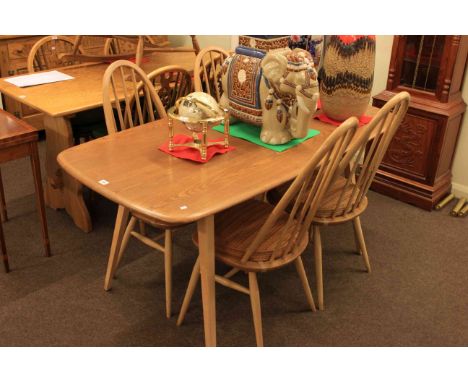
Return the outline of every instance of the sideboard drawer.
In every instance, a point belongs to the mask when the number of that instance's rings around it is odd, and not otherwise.
[[[12,42],[8,44],[8,55],[11,60],[19,59],[23,60],[27,60],[28,55],[31,49],[34,44],[39,38],[35,38],[27,41],[16,42]]]

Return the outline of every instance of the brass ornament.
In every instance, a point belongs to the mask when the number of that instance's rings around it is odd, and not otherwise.
[[[225,148],[229,148],[229,110],[215,107],[209,103],[192,98],[188,98],[190,108],[193,108],[191,116],[179,115],[180,110],[179,108],[182,103],[186,101],[188,97],[195,93],[192,93],[187,96],[180,99],[176,102],[176,105],[168,110],[169,145],[169,151],[173,151],[175,147],[191,147],[197,149],[200,153],[202,160],[206,160],[208,147],[222,144]],[[186,129],[192,133],[193,142],[178,144],[174,144],[174,130],[173,121],[177,120],[183,123]],[[224,138],[223,142],[208,142],[207,136],[209,128],[218,125],[224,121]]]

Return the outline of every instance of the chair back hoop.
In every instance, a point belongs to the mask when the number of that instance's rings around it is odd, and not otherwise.
[[[198,40],[196,35],[190,35],[192,41],[192,45],[196,55],[198,55],[198,54],[200,51],[201,50],[199,45]]]
[[[28,55],[27,64],[28,73],[33,73],[37,71],[47,70],[77,64],[81,62],[76,60],[73,61],[61,59],[61,55],[70,54],[74,52],[75,39],[65,36],[45,36],[36,42],[32,47]],[[79,49],[79,53],[83,53],[82,49]]]
[[[110,37],[106,39],[103,49],[103,54],[112,56],[113,55],[129,53],[137,53],[138,44],[140,40],[137,36],[113,36],[115,37]],[[149,36],[144,36],[145,41],[153,41],[148,39]]]
[[[336,128],[301,171],[273,210],[244,254],[241,261],[245,264],[264,241],[272,234],[271,230],[280,217],[284,219],[285,213],[288,209],[292,205],[286,221],[279,232],[274,235],[278,236],[276,247],[273,251],[269,261],[274,261],[291,253],[295,254],[307,234],[320,202],[330,183],[339,167],[339,163],[355,134],[358,127],[358,119],[352,116]]]
[[[153,85],[166,111],[175,104],[178,99],[189,94],[192,90],[192,79],[190,73],[180,66],[176,65],[170,65],[155,70],[147,75]],[[143,84],[139,85],[143,87]]]
[[[219,103],[222,93],[222,66],[225,59],[229,56],[228,52],[221,48],[213,46],[210,46],[203,49],[197,54],[194,66],[194,85],[195,91],[204,92],[209,94],[215,98]]]
[[[405,92],[401,92],[393,97],[381,108],[368,125],[362,127],[360,133],[341,161],[339,169],[336,174],[336,178],[344,174],[346,179],[344,187],[340,188],[340,194],[335,196],[336,203],[334,208],[331,209],[330,215],[324,217],[331,218],[340,217],[352,213],[361,206],[361,204],[365,198],[388,147],[405,116],[409,105],[410,97],[409,93]]]
[[[155,120],[157,115],[160,118],[165,118],[166,114],[165,110],[151,82],[144,71],[138,66],[130,61],[122,60],[118,60],[110,65],[106,70],[103,79],[103,105],[108,134],[112,134],[119,131],[129,128],[142,125]]]

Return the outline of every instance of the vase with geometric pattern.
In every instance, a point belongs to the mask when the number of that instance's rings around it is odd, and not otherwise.
[[[374,75],[375,57],[375,36],[365,35],[335,35],[329,37],[325,49],[322,66],[320,70],[320,101],[323,112],[332,119],[339,121],[343,121],[352,116],[360,117],[364,114],[369,104]]]

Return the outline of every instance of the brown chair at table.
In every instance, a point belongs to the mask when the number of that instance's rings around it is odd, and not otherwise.
[[[72,53],[74,49],[74,39],[66,36],[46,36],[35,43],[32,47],[28,55],[27,66],[29,74],[37,71],[48,70],[81,63],[78,61],[74,61],[64,60],[61,58],[61,54]],[[80,46],[79,53],[83,53],[83,52]]]
[[[354,230],[357,250],[363,257],[366,269],[369,273],[371,269],[360,220],[360,216],[366,209],[368,205],[367,193],[377,171],[390,143],[406,114],[411,96],[406,92],[401,92],[393,97],[373,118],[369,124],[362,128],[361,146],[354,157],[350,157],[351,153],[343,158],[340,168],[347,168],[347,175],[339,176],[334,179],[330,188],[322,200],[313,221],[313,234],[316,281],[319,309],[324,310],[322,262],[322,248],[320,232],[320,226],[345,223],[352,221]]]
[[[205,92],[213,96],[219,103],[222,93],[222,85],[221,81],[222,73],[222,65],[225,59],[229,56],[228,52],[221,48],[211,46],[201,50],[197,55],[194,66],[194,87],[195,91]]]
[[[276,206],[260,200],[253,199],[231,208],[215,216],[215,234],[216,258],[227,265],[234,267],[223,276],[215,276],[216,282],[250,296],[257,346],[263,346],[263,338],[259,292],[256,274],[279,268],[291,263],[294,263],[304,289],[310,309],[315,312],[315,306],[301,257],[309,242],[309,229],[318,207],[339,167],[340,161],[354,136],[358,126],[357,118],[350,118],[334,131],[317,151],[311,154],[311,159],[299,174]],[[200,275],[200,262],[199,257],[194,266],[178,319],[178,325],[182,324]],[[249,286],[246,287],[230,279],[238,271],[248,272]],[[198,238],[195,232],[193,241],[198,244]]]
[[[45,252],[45,256],[50,256],[50,248],[45,210],[39,158],[37,145],[38,135],[37,130],[23,121],[0,109],[0,164],[16,159],[28,156],[30,157],[36,193],[36,202],[41,224],[43,241]],[[7,255],[2,223],[7,220],[7,213],[5,203],[3,184],[0,171],[0,208],[1,212],[0,231],[0,238],[3,264],[6,272],[9,272],[9,264]]]
[[[181,67],[176,65],[170,65],[155,70],[148,74],[148,78],[152,83],[166,111],[175,104],[178,99],[188,94],[192,91],[192,81],[190,73]]]
[[[125,129],[136,127],[155,120],[157,117],[162,118],[166,117],[166,112],[163,105],[156,92],[152,83],[142,69],[129,61],[119,60],[110,65],[105,72],[103,80],[103,106],[109,135]],[[172,278],[172,230],[179,226],[159,221],[132,210],[130,219],[123,237],[116,265],[106,286],[106,290],[110,289],[110,282],[115,273],[122,258],[130,237],[132,236],[154,249],[164,253],[166,300],[166,314],[169,319],[171,312]],[[133,230],[137,222],[143,222],[163,231],[163,233],[153,238],[148,237],[145,232]],[[119,94],[123,95],[123,100],[119,102]],[[164,240],[163,244],[157,243],[160,238]],[[140,225],[140,229],[144,226]]]

